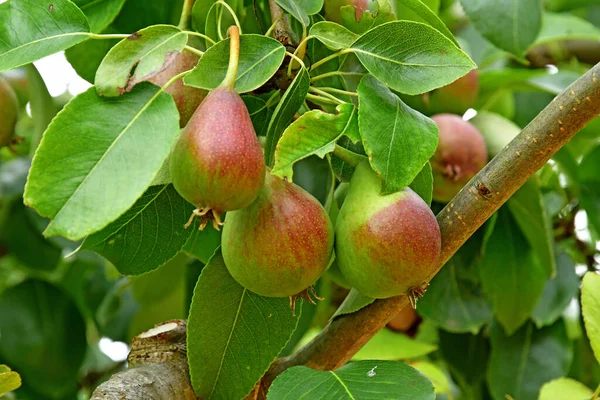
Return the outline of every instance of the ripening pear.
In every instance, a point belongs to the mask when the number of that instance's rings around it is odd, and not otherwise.
[[[8,83],[4,78],[0,77],[0,147],[8,146],[12,143],[18,116],[19,108],[18,100],[16,94]]]
[[[166,92],[172,95],[180,115],[180,127],[184,127],[188,122],[195,111],[201,103],[207,94],[206,90],[184,85],[183,80],[180,79],[167,88]],[[199,60],[198,56],[188,51],[184,51],[174,56],[174,57],[161,72],[153,76],[149,81],[159,86],[163,86],[172,78],[180,73],[191,69],[195,67]]]
[[[307,290],[326,270],[332,257],[334,234],[332,224],[324,208],[314,197],[297,185],[267,173],[264,187],[254,202],[248,207],[227,213],[222,238],[222,252],[225,263],[230,273],[236,281],[249,290],[260,295],[270,297],[284,297],[297,295]]]
[[[441,249],[441,236],[439,226],[433,213],[425,202],[409,187],[389,195],[381,195],[381,180],[365,160],[357,166],[351,180],[348,194],[337,218],[335,230],[336,234],[335,250],[337,263],[346,281],[364,295],[376,298],[386,298],[404,294],[414,296],[422,294],[422,288],[430,275],[436,268]]]
[[[485,142],[479,130],[469,122],[463,120],[460,116],[451,114],[440,114],[432,117],[439,127],[439,142],[437,150],[430,160],[434,179],[433,192],[433,199],[439,202],[446,203],[452,199],[472,177],[484,167],[488,160],[488,154]]]
[[[186,226],[191,224],[195,215],[201,218],[200,228],[201,230],[211,218],[216,229],[222,224],[220,216],[223,212],[234,210],[249,206],[256,198],[263,185],[265,177],[265,165],[262,151],[245,104],[234,88],[238,65],[239,51],[239,33],[236,27],[230,27],[231,50],[229,67],[225,81],[208,95],[194,113],[189,122],[182,131],[171,153],[170,171],[174,187],[183,198],[197,207]]]

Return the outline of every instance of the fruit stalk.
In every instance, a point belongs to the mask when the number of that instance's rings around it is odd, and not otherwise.
[[[226,76],[222,82],[219,87],[227,88],[231,90],[234,90],[237,73],[239,65],[240,37],[239,32],[239,28],[236,26],[229,26],[227,33],[230,39],[230,55],[227,73],[226,72]]]
[[[428,279],[433,277],[472,234],[566,143],[579,131],[600,113],[600,64],[597,64],[558,96],[504,149],[465,186],[462,190],[437,216],[442,236],[442,249],[437,268]],[[406,295],[376,301],[355,313],[335,318],[309,343],[297,353],[289,357],[280,359],[273,364],[264,380],[266,386],[277,374],[294,365],[306,365],[314,369],[329,370],[342,366],[373,336],[381,329],[409,302]]]

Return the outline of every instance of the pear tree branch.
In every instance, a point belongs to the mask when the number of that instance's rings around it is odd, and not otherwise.
[[[442,250],[436,271],[430,276],[429,281],[473,233],[564,145],[579,131],[600,113],[600,64],[597,64],[559,95],[504,149],[477,174],[437,216],[442,236]],[[295,365],[302,365],[321,370],[331,370],[342,366],[404,307],[410,303],[405,295],[376,301],[355,313],[338,317],[329,322],[320,334],[295,354],[278,360],[273,364],[264,380],[267,386],[281,371]]]

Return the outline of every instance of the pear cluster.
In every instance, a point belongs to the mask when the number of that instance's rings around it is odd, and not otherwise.
[[[416,297],[424,292],[424,284],[437,266],[441,245],[440,230],[434,215],[425,202],[409,188],[390,195],[381,195],[381,181],[366,161],[357,166],[349,186],[343,184],[345,200],[338,215],[335,227],[326,211],[317,199],[295,184],[270,174],[245,104],[235,90],[239,53],[239,33],[235,26],[228,30],[230,38],[230,60],[227,74],[222,84],[207,95],[182,131],[171,153],[170,170],[174,186],[181,196],[196,207],[186,227],[198,217],[201,230],[211,221],[216,229],[224,225],[221,246],[226,267],[235,280],[250,291],[268,297],[290,297],[292,307],[297,296],[310,301],[317,296],[312,286],[331,264],[336,252],[335,268],[341,279],[367,296],[382,298],[406,294]],[[221,221],[224,211],[227,217]]]

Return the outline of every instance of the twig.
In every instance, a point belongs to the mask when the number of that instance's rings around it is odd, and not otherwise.
[[[272,21],[278,21],[273,31],[274,33],[274,37],[285,46],[288,45],[294,45],[298,42],[292,29],[289,23],[288,19],[283,10],[274,0],[269,0],[269,5],[271,16]]]

